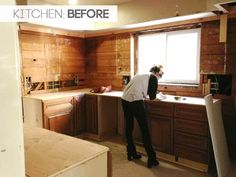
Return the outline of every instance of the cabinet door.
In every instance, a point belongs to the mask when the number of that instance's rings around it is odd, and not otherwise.
[[[85,108],[85,94],[83,93],[81,94],[80,94],[74,97],[74,111],[75,127],[75,133],[76,135],[80,133],[85,131],[86,127]]]
[[[171,154],[173,154],[173,138],[172,133],[173,135],[172,128],[172,119],[171,117],[167,117],[150,115],[148,116],[149,122],[150,131],[151,139],[152,143],[157,150],[163,152]]]
[[[43,102],[44,112],[44,128],[60,133],[71,135],[75,134],[74,133],[74,120],[73,101],[73,97],[67,97],[65,98],[64,98],[49,100]]]
[[[86,95],[86,129],[88,133],[98,134],[98,123],[97,106],[97,95]]]
[[[173,117],[174,105],[170,103],[165,103],[157,101],[146,101],[147,117],[149,122],[149,126],[151,138],[152,143],[157,150],[163,152],[171,154],[173,154]]]

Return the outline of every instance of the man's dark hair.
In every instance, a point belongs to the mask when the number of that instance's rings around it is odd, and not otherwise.
[[[150,70],[150,72],[154,72],[155,73],[160,71],[162,67],[163,69],[163,66],[161,65],[154,65]]]

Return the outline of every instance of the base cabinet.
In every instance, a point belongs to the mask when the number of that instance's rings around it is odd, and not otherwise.
[[[174,155],[176,160],[180,158],[184,158],[190,160],[206,164],[210,164],[212,160],[212,148],[211,144],[207,118],[205,105],[197,105],[185,104],[173,103],[158,101],[154,101],[146,100],[145,103],[147,114],[147,118],[151,139],[154,148],[158,151],[173,155]],[[135,121],[133,136],[136,143],[141,144],[141,135],[140,130],[137,123]]]
[[[23,97],[24,111],[24,121],[28,124],[44,128],[61,133],[71,135],[76,135],[83,132],[90,137],[96,140],[101,140],[119,134],[125,137],[125,123],[120,97],[115,97],[96,94],[77,94],[73,96],[65,96],[61,98],[55,98],[46,100],[42,100],[28,97]],[[157,150],[165,153],[174,155],[177,161],[179,157],[202,163],[209,164],[212,159],[212,149],[205,106],[203,105],[186,104],[160,101],[155,101],[145,100],[146,111],[151,140],[154,148]],[[135,119],[133,135],[135,142],[142,143],[142,139],[139,127]]]
[[[64,98],[56,99],[51,100],[43,101],[43,106],[44,114],[43,116],[44,128],[60,133],[66,134],[69,135],[73,135],[74,133],[74,116],[73,101],[73,97],[68,97]]]
[[[151,140],[152,143],[154,148],[159,151],[164,153],[173,154],[173,111],[174,109],[173,104],[146,100],[145,103],[147,114],[147,118]],[[135,119],[134,124],[134,128],[133,135],[135,142],[139,144],[142,143],[142,136],[137,122]]]
[[[23,97],[24,119],[24,123],[33,126],[44,128],[60,133],[70,135],[76,135],[81,132],[85,131],[85,105],[84,94],[77,94],[74,96],[63,96],[59,98],[56,95],[55,98],[45,99],[40,99],[32,97]]]
[[[205,106],[195,105],[179,104],[175,104],[174,119],[174,153],[177,160],[179,156],[180,157],[199,162],[208,164],[210,156],[210,139],[208,125],[206,110]]]
[[[85,108],[86,112],[86,133],[88,133],[91,135],[90,138],[94,138],[100,140],[113,136],[117,135],[117,119],[118,105],[117,107],[118,102],[118,98],[114,97],[105,96],[93,94],[87,94],[86,97],[86,104]]]
[[[172,103],[165,103],[150,101],[146,101],[147,115],[147,116],[149,123],[149,129],[151,137],[152,145],[153,143],[154,148],[161,152],[167,153],[169,154],[173,154],[173,113],[174,107]]]
[[[86,117],[85,112],[86,114],[85,109],[85,95],[86,94],[82,93],[76,96],[74,96],[74,117],[75,121],[74,119],[75,125],[75,135],[77,135],[81,133],[85,132],[86,128]]]
[[[97,99],[97,95],[88,95],[90,94],[86,95],[86,108],[85,106],[86,110],[86,132],[94,134],[98,134],[98,122]]]

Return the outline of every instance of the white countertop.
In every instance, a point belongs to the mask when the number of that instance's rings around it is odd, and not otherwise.
[[[122,97],[123,92],[121,91],[113,91],[109,92],[98,94],[97,95],[103,96],[107,96],[118,97]]]
[[[45,100],[49,100],[53,99],[62,98],[70,96],[74,96],[78,95],[82,93],[88,93],[90,89],[88,88],[84,89],[72,90],[57,92],[47,93],[34,94],[30,94],[23,97],[26,98],[30,98],[42,100],[44,101]]]
[[[176,100],[175,97],[177,96],[173,95],[164,95],[167,97],[164,99],[155,99],[154,101],[170,102],[173,103],[189,104],[200,105],[205,105],[205,101],[204,98],[196,97],[190,97],[182,96],[181,95],[180,100]]]
[[[123,92],[121,91],[114,91],[103,93],[91,93],[89,88],[85,88],[85,89],[72,90],[59,92],[53,93],[35,94],[27,95],[23,97],[28,98],[32,98],[42,100],[47,100],[61,98],[70,96],[74,96],[78,95],[82,93],[90,94],[94,94],[100,96],[105,96],[116,97],[120,98],[121,97]],[[174,103],[187,104],[201,105],[205,105],[205,102],[203,96],[202,98],[198,97],[193,97],[181,96],[180,100],[175,100],[175,95],[165,95],[166,98],[164,99],[160,97],[157,94],[157,99],[151,101],[158,101]]]

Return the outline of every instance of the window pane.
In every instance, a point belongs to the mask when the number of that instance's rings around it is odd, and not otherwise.
[[[197,73],[198,71],[196,66],[198,66],[198,33],[194,32],[195,33],[188,33],[172,34],[168,35],[167,40],[167,53],[165,71],[165,80],[168,81],[174,81],[172,80],[183,82],[192,82],[197,80]]]
[[[193,29],[189,30],[185,30],[170,32],[150,34],[144,35],[140,35],[138,39],[138,73],[148,73],[149,69],[155,64],[160,64],[164,66],[164,73],[163,77],[159,82],[184,83],[199,83],[199,56],[200,48],[199,44],[200,34],[200,29]]]
[[[147,35],[139,36],[138,49],[138,72],[141,73],[148,73],[151,67],[155,64],[161,64],[163,65],[165,60],[166,54],[166,34],[150,34],[152,35]]]

